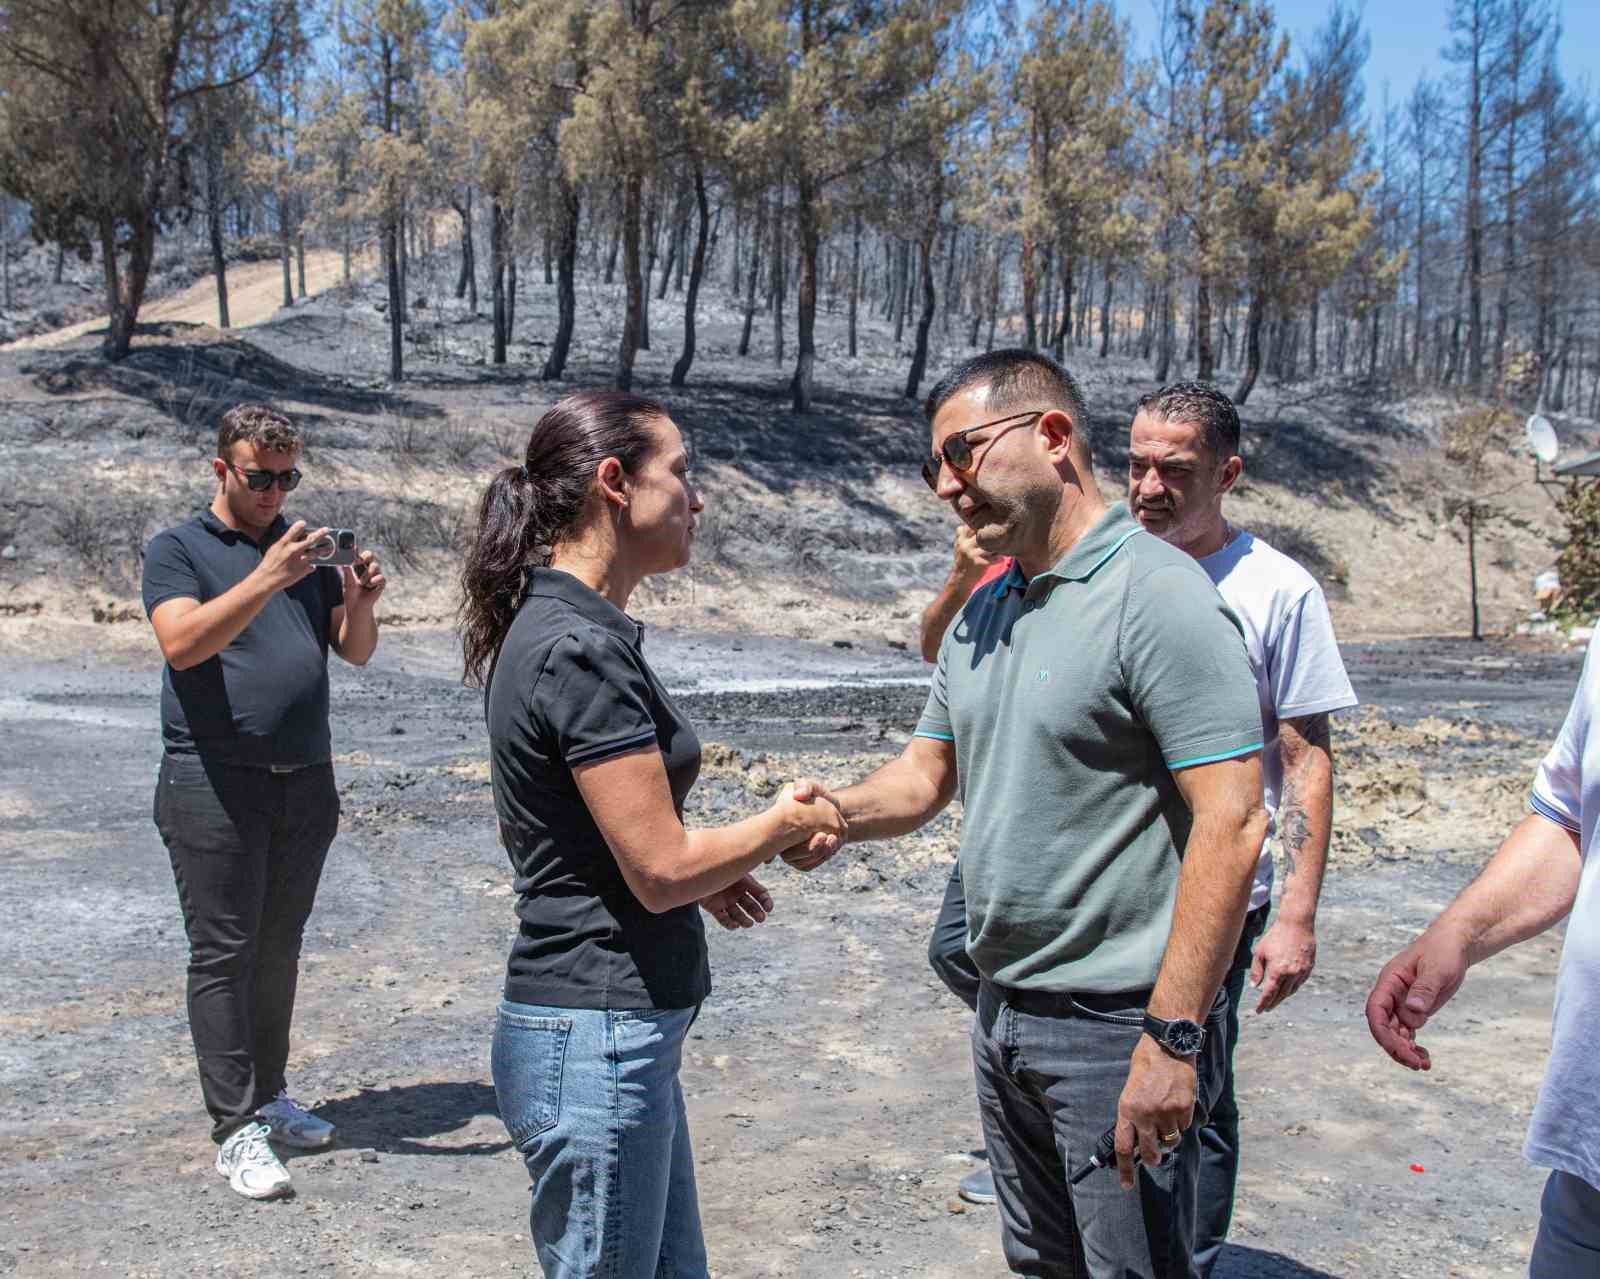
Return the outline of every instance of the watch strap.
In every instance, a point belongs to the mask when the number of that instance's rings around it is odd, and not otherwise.
[[[1185,1019],[1161,1019],[1146,1011],[1143,1015],[1143,1029],[1169,1054],[1186,1058],[1196,1057],[1203,1048],[1207,1031],[1202,1025]],[[1192,1049],[1185,1051],[1181,1043],[1184,1038],[1192,1038],[1196,1041]]]

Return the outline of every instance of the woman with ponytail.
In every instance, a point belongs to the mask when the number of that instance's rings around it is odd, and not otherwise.
[[[700,765],[699,740],[642,656],[642,629],[624,610],[641,579],[681,567],[689,561],[696,516],[701,511],[679,430],[659,403],[620,392],[584,392],[560,400],[534,427],[522,465],[499,471],[481,499],[477,534],[462,573],[461,626],[467,682],[484,687],[493,790],[503,843],[512,863],[519,921],[494,1038],[492,1068],[501,1115],[532,1177],[531,1233],[546,1279],[708,1276],[679,1071],[682,1042],[711,984],[698,902],[730,928],[764,919],[772,900],[750,873],[758,864],[801,844],[818,856],[846,836],[837,809],[809,782],[787,788],[767,811],[728,826],[688,832],[681,812]]]

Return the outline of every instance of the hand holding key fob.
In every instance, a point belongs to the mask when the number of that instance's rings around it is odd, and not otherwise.
[[[1115,1146],[1115,1125],[1104,1132],[1097,1142],[1089,1160],[1069,1176],[1069,1184],[1076,1185],[1083,1181],[1094,1171],[1100,1168],[1114,1167],[1116,1163]],[[1170,1164],[1176,1152],[1177,1146],[1163,1149],[1159,1167],[1164,1168]]]

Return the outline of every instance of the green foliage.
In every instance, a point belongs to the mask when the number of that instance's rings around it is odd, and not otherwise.
[[[1566,542],[1556,561],[1562,591],[1560,609],[1563,613],[1589,618],[1600,612],[1600,481],[1578,481],[1568,487],[1558,502],[1558,509],[1565,526]]]

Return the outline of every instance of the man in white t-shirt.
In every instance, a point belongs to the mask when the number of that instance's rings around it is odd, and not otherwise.
[[[1395,1061],[1413,1070],[1430,1070],[1431,1056],[1416,1040],[1417,1031],[1456,993],[1469,967],[1548,928],[1570,914],[1557,978],[1551,1054],[1523,1151],[1530,1162],[1553,1169],[1542,1196],[1540,1224],[1530,1264],[1530,1279],[1569,1279],[1600,1274],[1600,859],[1592,855],[1600,809],[1600,735],[1591,731],[1600,695],[1600,665],[1591,639],[1579,685],[1558,738],[1539,767],[1530,796],[1531,813],[1514,828],[1481,873],[1421,935],[1383,968],[1367,1002],[1366,1013],[1372,1036]]]
[[[1221,1251],[1231,1218],[1238,1167],[1238,1118],[1232,1062],[1246,977],[1258,991],[1254,1012],[1266,1013],[1293,994],[1311,976],[1316,954],[1315,918],[1327,857],[1333,807],[1329,713],[1356,705],[1320,586],[1301,565],[1224,519],[1222,502],[1241,474],[1239,415],[1226,395],[1204,383],[1178,383],[1144,396],[1138,403],[1129,440],[1129,506],[1142,527],[1196,557],[1241,623],[1256,684],[1265,734],[1262,770],[1269,825],[1238,950],[1225,982],[1229,1003],[1226,1078],[1218,1100],[1201,1130],[1202,1156],[1194,1262],[1202,1275],[1209,1275]],[[1285,873],[1277,919],[1268,926],[1273,875],[1272,840],[1275,832],[1281,844]]]

